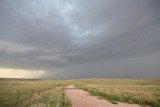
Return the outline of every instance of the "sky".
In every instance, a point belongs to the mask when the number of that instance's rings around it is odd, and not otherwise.
[[[160,0],[0,0],[0,77],[7,78],[34,78],[57,79],[79,78],[96,77],[130,78],[160,78]]]

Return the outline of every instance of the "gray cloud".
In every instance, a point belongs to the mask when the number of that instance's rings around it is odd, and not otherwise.
[[[62,73],[66,73],[66,78],[69,77],[88,76],[90,75],[85,75],[80,71],[75,73],[75,68],[72,66],[79,66],[78,69],[85,68],[83,71],[87,70],[86,73],[94,76],[103,74],[120,77],[119,73],[113,72],[113,70],[121,72],[122,74],[126,74],[125,77],[132,77],[129,73],[136,65],[135,63],[129,63],[133,61],[127,59],[135,58],[134,62],[138,62],[143,61],[136,57],[150,55],[152,56],[145,57],[144,64],[149,65],[146,61],[150,61],[153,57],[154,53],[160,53],[160,10],[160,0],[98,0],[100,1],[94,0],[57,0],[59,1],[49,0],[0,0],[0,66],[14,68],[40,70],[51,71],[53,75],[57,74],[60,78]],[[93,69],[89,69],[82,65],[85,64],[91,67],[93,66],[88,63],[94,63],[94,69],[99,70],[101,61],[103,61],[103,71],[99,74],[95,73]],[[118,61],[115,65],[118,69],[111,68],[105,64],[110,65],[109,61]],[[152,76],[157,76],[157,72],[160,68],[155,62],[156,66],[152,66],[154,72]],[[145,77],[146,72],[139,67],[132,74],[141,71],[141,75]],[[120,64],[122,66],[126,66],[126,68],[117,66]],[[106,74],[105,70],[110,70],[110,72]],[[160,54],[156,54],[156,57],[160,57]],[[121,60],[124,64],[121,64]],[[128,71],[128,73],[122,71]],[[67,73],[71,75],[67,75]]]

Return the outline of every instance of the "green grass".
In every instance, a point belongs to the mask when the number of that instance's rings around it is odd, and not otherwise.
[[[102,79],[97,78],[93,79],[89,79],[67,80],[38,80],[16,79],[0,79],[0,107],[30,107],[33,105],[38,104],[42,104],[46,106],[53,107],[70,107],[71,105],[70,101],[64,93],[64,87],[68,85],[72,84],[78,88],[89,92],[90,94],[94,96],[98,96],[99,99],[105,99],[111,102],[112,103],[116,104],[119,102],[131,103],[144,105],[149,105],[153,107],[160,107],[160,80],[149,80],[127,79]]]
[[[82,79],[78,80],[74,80],[74,86],[83,90],[88,91],[91,95],[100,97],[104,99],[111,101],[109,102],[114,102],[114,101],[131,103],[145,105],[150,105],[154,107],[160,107],[160,80],[147,80],[123,79]]]
[[[0,82],[0,107],[29,107],[35,104],[41,103],[47,105],[48,105],[51,107],[68,107],[71,105],[70,102],[63,92],[65,86],[69,84],[69,83],[65,81],[43,80],[25,80],[7,79],[1,79]],[[46,100],[47,99],[49,100]]]
[[[48,104],[52,107],[66,107],[70,106],[70,103],[68,99],[65,95],[66,94],[62,93],[52,92],[53,93],[49,93],[48,95],[42,97],[41,102],[46,103],[44,104]]]

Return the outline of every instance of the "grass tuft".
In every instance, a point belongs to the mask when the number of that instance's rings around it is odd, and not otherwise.
[[[158,80],[141,80],[123,79],[81,79],[83,80],[78,80],[74,81],[74,86],[78,88],[89,92],[91,95],[100,97],[104,99],[108,100],[111,102],[116,102],[116,101],[120,102],[124,102],[132,104],[139,104],[145,106],[145,105],[149,105],[153,107],[160,107],[160,81]]]

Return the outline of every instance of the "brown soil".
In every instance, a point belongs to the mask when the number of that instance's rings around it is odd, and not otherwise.
[[[101,100],[97,98],[90,95],[89,94],[88,92],[78,89],[74,88],[71,84],[70,86],[67,86],[65,90],[65,94],[68,96],[71,101],[72,107],[141,107],[140,105],[134,104],[127,104],[123,103],[113,104],[105,100]]]

